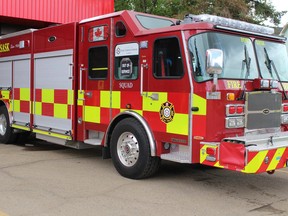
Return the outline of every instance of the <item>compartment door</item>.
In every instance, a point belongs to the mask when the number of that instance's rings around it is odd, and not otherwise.
[[[73,63],[73,52],[72,48],[67,50],[63,50],[51,52],[35,54],[35,61],[34,68],[35,72],[34,83],[35,90],[34,95],[34,128],[41,130],[68,135],[72,133],[72,107],[74,102],[73,97],[73,81],[72,77]]]
[[[13,120],[14,124],[24,126],[28,128],[29,128],[30,124],[31,104],[31,97],[30,76],[31,60],[29,59],[20,59],[22,60],[17,60],[13,61],[13,104],[12,108],[13,114]]]

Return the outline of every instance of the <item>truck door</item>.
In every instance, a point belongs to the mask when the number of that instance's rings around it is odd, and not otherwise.
[[[106,131],[103,128],[103,124],[109,120],[110,116],[109,112],[110,104],[110,76],[109,74],[110,38],[108,37],[110,29],[108,24],[110,20],[102,20],[100,21],[87,23],[80,27],[80,31],[83,37],[80,42],[79,53],[79,75],[78,108],[78,140],[83,140],[87,143],[97,145],[99,144],[96,135],[100,136],[91,131]],[[94,141],[91,143],[92,137]]]
[[[150,124],[154,132],[155,138],[163,144],[168,143],[170,146],[166,154],[162,154],[160,158],[182,162],[191,162],[191,149],[189,145],[189,137],[191,124],[190,121],[190,93],[191,91],[188,73],[184,71],[184,53],[180,45],[180,37],[176,37],[155,38],[153,46],[152,61],[149,65],[147,76],[146,78],[144,74],[144,104],[143,104],[146,116],[145,117],[153,124]],[[148,80],[147,91],[145,85],[145,79]]]

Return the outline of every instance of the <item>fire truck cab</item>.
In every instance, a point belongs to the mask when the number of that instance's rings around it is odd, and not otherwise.
[[[273,34],[270,28],[210,15],[186,15],[183,21],[130,11],[121,11],[84,20],[78,23],[65,24],[38,30],[31,29],[0,37],[0,142],[5,143],[12,143],[20,133],[27,132],[35,133],[37,138],[53,143],[75,148],[88,148],[102,145],[104,157],[112,157],[114,166],[122,176],[135,179],[145,178],[154,174],[159,167],[161,159],[184,163],[197,163],[249,173],[272,172],[277,169],[286,167],[288,159],[288,100],[287,96],[288,80],[288,61],[284,38]]]

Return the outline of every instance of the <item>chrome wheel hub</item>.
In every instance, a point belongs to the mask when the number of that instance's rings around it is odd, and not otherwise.
[[[122,164],[128,167],[135,165],[139,157],[139,147],[138,142],[136,138],[133,133],[127,132],[125,132],[120,135],[120,136],[117,143],[117,153],[120,160]]]
[[[0,135],[4,136],[6,134],[7,126],[7,122],[4,114],[1,114],[0,117]]]

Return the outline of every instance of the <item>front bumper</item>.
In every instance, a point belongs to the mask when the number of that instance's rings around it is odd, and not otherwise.
[[[288,132],[281,132],[277,133],[271,133],[258,135],[238,137],[232,137],[223,139],[221,142],[200,142],[200,162],[201,164],[239,171],[246,173],[258,173],[271,171],[282,168],[287,167],[288,155]]]

